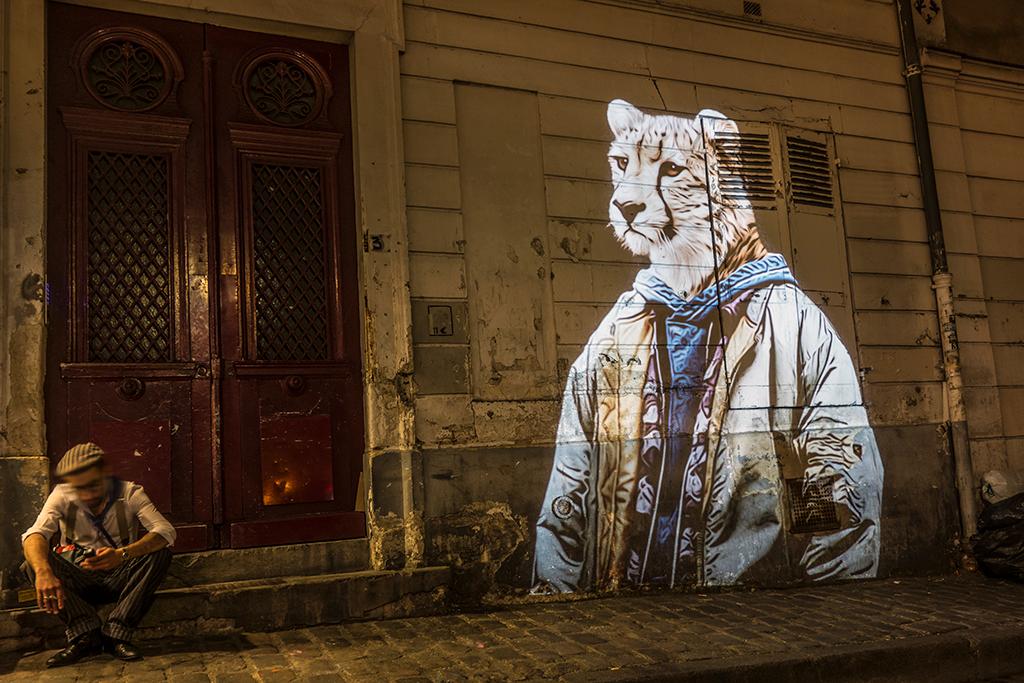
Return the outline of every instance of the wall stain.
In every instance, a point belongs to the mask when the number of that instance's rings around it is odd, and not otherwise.
[[[454,592],[452,597],[455,602],[477,604],[495,590],[497,574],[504,564],[529,538],[529,526],[525,516],[514,514],[508,502],[484,501],[469,503],[454,513],[427,519],[426,526],[428,539],[427,560],[430,565],[448,565],[452,568]]]

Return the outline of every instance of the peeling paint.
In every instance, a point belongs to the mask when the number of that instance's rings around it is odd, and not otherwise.
[[[580,260],[579,256],[577,252],[578,246],[578,241],[571,240],[567,237],[565,237],[560,241],[559,245],[562,250],[574,263],[578,263]]]
[[[371,565],[376,569],[394,569],[402,567],[404,563],[405,530],[402,518],[392,513],[384,516],[374,515],[368,515],[370,550]]]
[[[12,392],[8,399],[6,428],[7,434],[5,450],[12,453],[39,454],[45,451],[43,428],[43,377],[41,360],[44,356],[44,332],[35,305],[26,303],[13,309],[16,325],[9,333],[8,342],[10,386],[18,387],[18,391]]]
[[[397,395],[403,406],[410,408],[414,408],[415,403],[414,374],[410,371],[403,371],[395,374],[393,381]]]
[[[496,575],[503,565],[529,538],[528,522],[524,516],[514,514],[507,502],[483,501],[470,503],[454,513],[427,520],[428,542],[427,560],[431,563],[451,566],[454,576],[454,599],[458,602],[477,602],[496,589]]]

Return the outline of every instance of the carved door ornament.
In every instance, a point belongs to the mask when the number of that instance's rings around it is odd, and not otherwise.
[[[116,27],[100,29],[84,37],[74,52],[74,61],[85,89],[97,102],[111,109],[122,111],[141,112],[154,109],[172,95],[183,78],[183,68],[180,60],[171,47],[157,34],[137,28]]]
[[[317,61],[302,51],[284,48],[271,48],[251,53],[240,64],[240,68],[235,77],[235,82],[243,100],[256,117],[265,122],[281,126],[294,127],[311,123],[320,117],[332,93],[328,75]]]
[[[915,0],[914,7],[926,24],[931,24],[941,11],[941,6],[937,0]]]

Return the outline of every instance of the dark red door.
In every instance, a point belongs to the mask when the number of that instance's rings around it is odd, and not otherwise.
[[[225,496],[231,546],[290,541],[299,529],[306,538],[333,538],[364,534],[362,515],[352,513],[361,467],[362,431],[358,307],[352,192],[348,63],[345,47],[292,39],[274,44],[261,34],[208,27],[207,42],[217,47],[213,67],[220,257],[220,353],[223,360],[222,400]]]
[[[356,499],[361,469],[362,420],[347,53],[344,47],[54,3],[49,6],[49,144],[47,425],[51,459],[73,443],[91,439],[105,447],[121,475],[141,482],[179,529],[179,548],[243,546],[361,536],[366,529]]]

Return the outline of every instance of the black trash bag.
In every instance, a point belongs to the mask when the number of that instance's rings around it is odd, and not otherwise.
[[[981,570],[988,576],[1024,582],[1024,492],[988,507],[979,515],[978,526],[979,532],[973,539],[973,546],[975,557]]]
[[[1002,501],[988,506],[979,514],[978,527],[980,531],[993,530],[1017,524],[1024,523],[1024,492]]]

